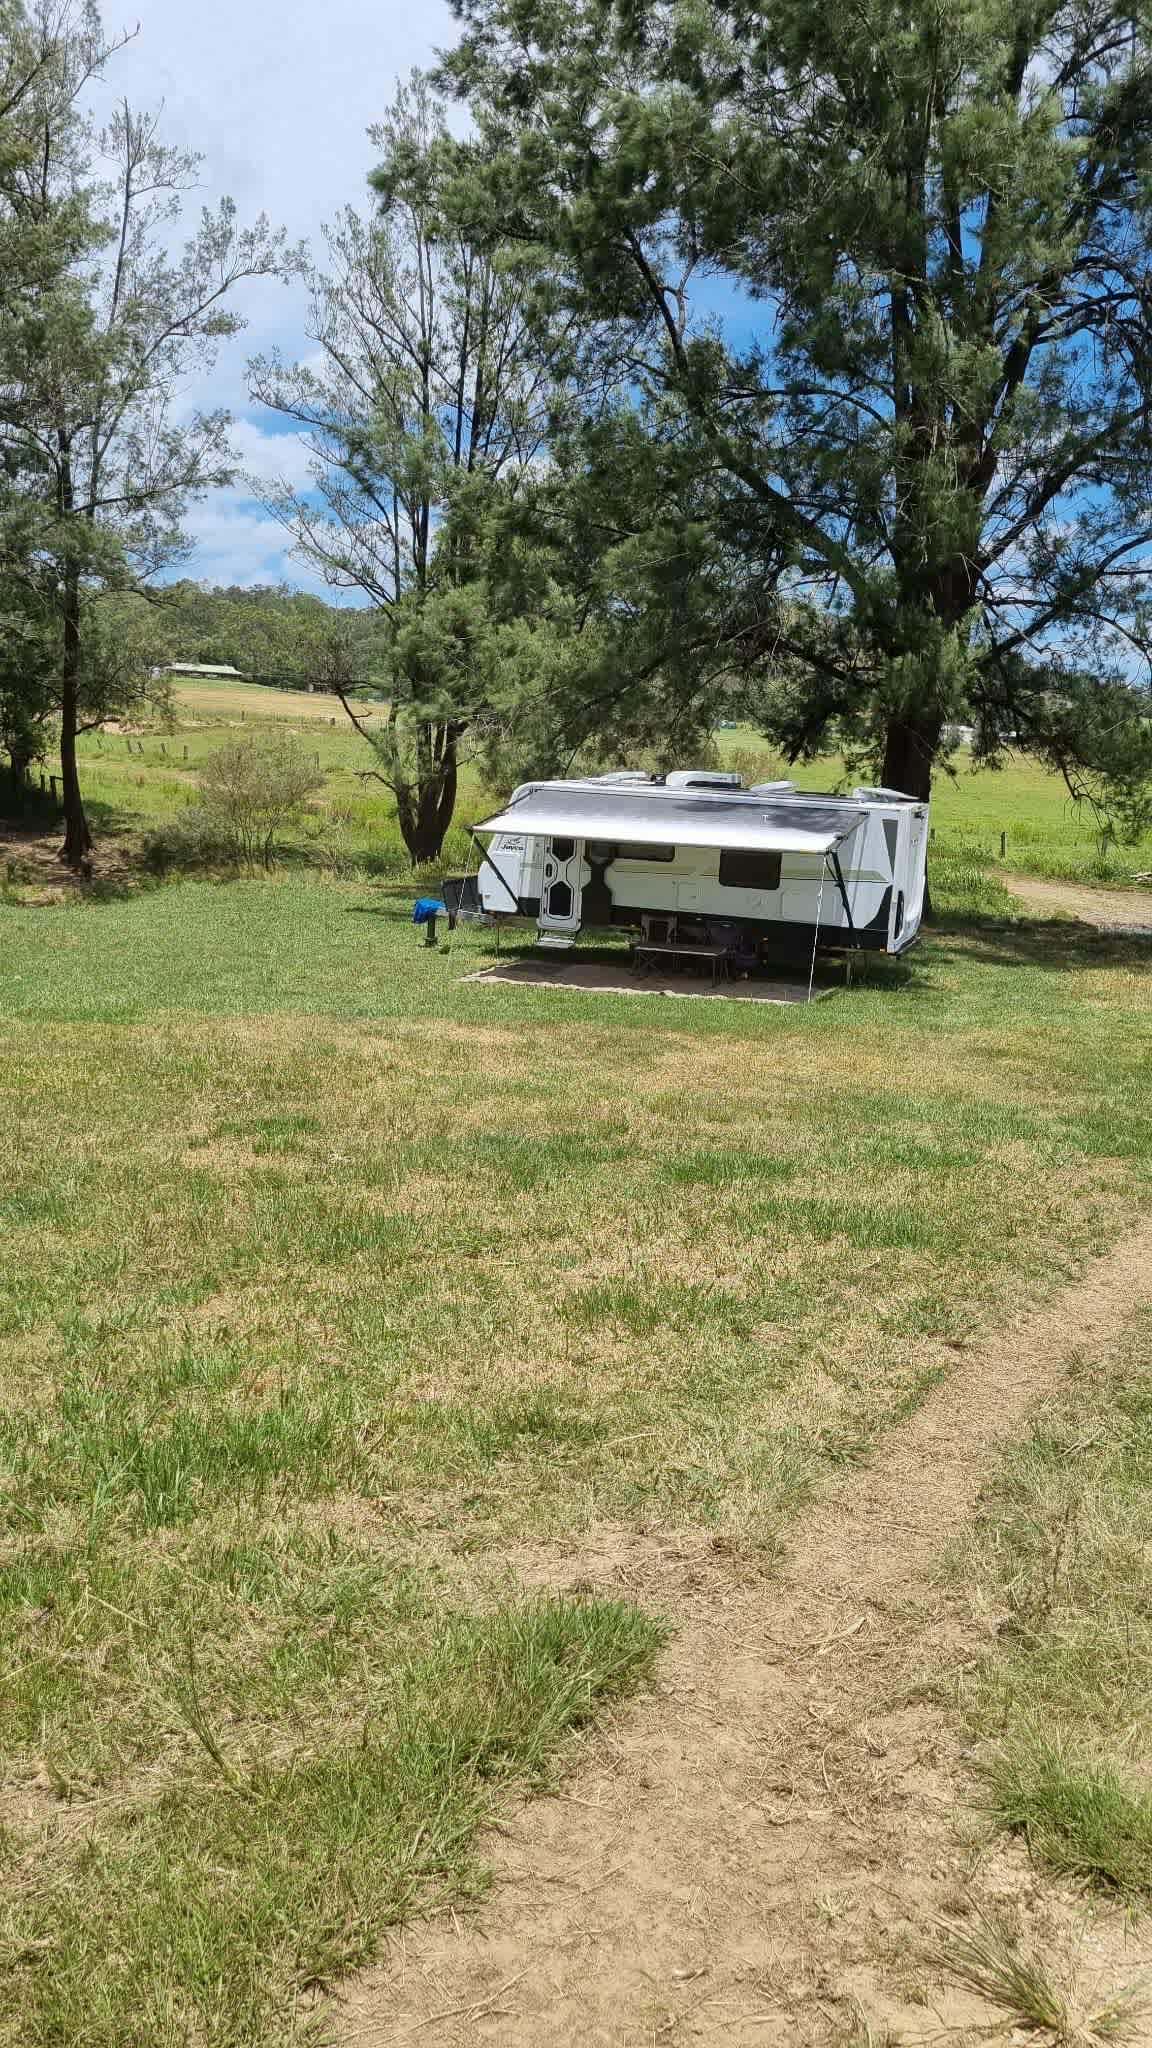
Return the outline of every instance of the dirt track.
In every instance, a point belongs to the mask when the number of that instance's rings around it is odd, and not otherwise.
[[[1010,892],[1041,913],[1062,913],[1102,930],[1117,933],[1131,931],[1152,936],[1152,892],[1145,890],[1109,890],[1011,873],[1002,877]]]
[[[936,1567],[973,1506],[998,1444],[1019,1433],[1074,1354],[1099,1355],[1152,1290],[1152,1224],[1134,1233],[1045,1309],[982,1345],[963,1350],[950,1377],[889,1437],[874,1461],[831,1490],[808,1516],[781,1576],[761,1576],[696,1533],[677,1543],[608,1528],[581,1554],[531,1553],[514,1560],[528,1582],[617,1592],[668,1615],[677,1628],[655,1695],[623,1712],[612,1730],[589,1739],[582,1763],[557,1796],[525,1804],[491,1846],[495,1890],[468,1923],[445,1918],[398,1938],[384,1964],[347,1985],[327,2021],[337,2048],[497,2042],[508,2048],[643,2048],[691,2041],[798,2048],[834,2043],[1013,2041],[977,1999],[945,1989],[923,1957],[933,1916],[962,1911],[969,1886],[987,1900],[1027,1901],[1056,1951],[1071,1940],[1111,1988],[1152,1960],[1149,1935],[1034,1878],[1021,1852],[957,1833],[967,1790],[950,1697],[963,1662],[987,1642],[995,1617],[977,1620],[936,1582]]]

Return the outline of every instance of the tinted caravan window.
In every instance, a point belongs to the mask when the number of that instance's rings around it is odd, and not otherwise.
[[[720,852],[719,883],[724,886],[761,890],[776,890],[781,884],[781,857],[779,853],[724,849]]]
[[[650,862],[672,862],[675,858],[676,850],[674,846],[621,843],[615,849],[617,858],[631,861]]]

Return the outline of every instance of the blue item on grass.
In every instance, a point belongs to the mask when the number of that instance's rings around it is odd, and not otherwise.
[[[412,918],[413,923],[419,926],[434,921],[438,914],[446,914],[446,905],[438,899],[424,897],[417,900],[414,906]]]

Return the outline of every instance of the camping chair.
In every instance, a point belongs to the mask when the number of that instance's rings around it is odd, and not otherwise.
[[[745,929],[732,921],[709,919],[708,924],[709,942],[715,945],[723,945],[726,949],[727,972],[747,975],[753,972],[758,964],[758,954],[755,941]]]

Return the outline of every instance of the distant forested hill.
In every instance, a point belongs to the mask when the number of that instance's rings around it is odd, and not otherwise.
[[[359,680],[372,680],[379,640],[379,623],[372,612],[330,605],[319,597],[292,590],[289,586],[213,587],[186,580],[171,587],[150,611],[158,645],[158,659],[228,664],[260,679],[315,680],[326,665],[321,653],[337,634],[350,652]]]

